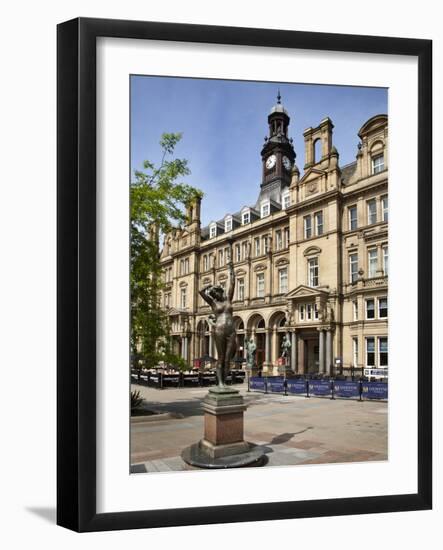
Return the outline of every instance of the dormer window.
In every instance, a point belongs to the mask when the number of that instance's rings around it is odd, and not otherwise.
[[[289,189],[282,194],[282,207],[285,211],[290,205],[290,196]]]
[[[269,216],[270,212],[270,203],[269,201],[265,201],[261,203],[261,218],[263,218]]]
[[[372,158],[372,170],[373,174],[381,173],[384,169],[384,154],[382,153],[377,155]]]
[[[227,216],[225,219],[225,232],[230,232],[232,229],[233,220],[232,222],[232,216]]]
[[[245,225],[250,223],[250,212],[249,210],[245,210],[242,214],[242,225]]]
[[[213,238],[217,236],[217,225],[214,223],[209,226],[209,232],[210,238]]]

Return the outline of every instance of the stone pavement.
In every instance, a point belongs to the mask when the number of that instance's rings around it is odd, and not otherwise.
[[[387,460],[387,431],[388,403],[312,397],[308,398],[291,395],[248,393],[244,385],[237,387],[245,397],[248,407],[245,416],[245,439],[250,442],[266,446],[266,466],[376,461]],[[194,469],[182,461],[180,455],[183,448],[201,439],[203,432],[203,415],[200,402],[207,393],[207,388],[187,388],[159,390],[143,386],[133,385],[132,389],[139,389],[150,409],[164,414],[157,418],[152,417],[147,421],[138,418],[136,422],[131,422],[131,469],[133,473],[189,470]]]

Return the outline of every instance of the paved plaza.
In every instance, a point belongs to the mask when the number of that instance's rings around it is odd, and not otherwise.
[[[237,387],[245,398],[248,408],[245,414],[245,440],[266,447],[265,466],[380,461],[387,459],[387,434],[388,404],[384,402],[321,398],[315,397],[285,396],[277,394],[248,393],[245,384]],[[182,449],[202,438],[204,420],[201,403],[208,390],[207,388],[184,388],[159,390],[143,386],[134,385],[132,389],[138,389],[146,401],[145,406],[161,414],[145,418],[137,417],[131,421],[131,469],[133,473],[189,470],[194,469],[183,462],[180,456]]]

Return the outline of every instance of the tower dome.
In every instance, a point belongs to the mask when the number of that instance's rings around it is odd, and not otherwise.
[[[283,113],[287,115],[288,115],[287,111],[286,110],[281,103],[281,97],[280,90],[278,90],[277,98],[277,102],[272,108],[270,112],[270,114],[279,113]]]

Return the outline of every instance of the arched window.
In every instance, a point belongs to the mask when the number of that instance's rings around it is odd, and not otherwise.
[[[321,153],[321,139],[319,138],[315,140],[313,145],[314,151],[314,163],[320,162],[322,154]]]
[[[265,329],[265,322],[263,318],[257,323],[257,329]]]

